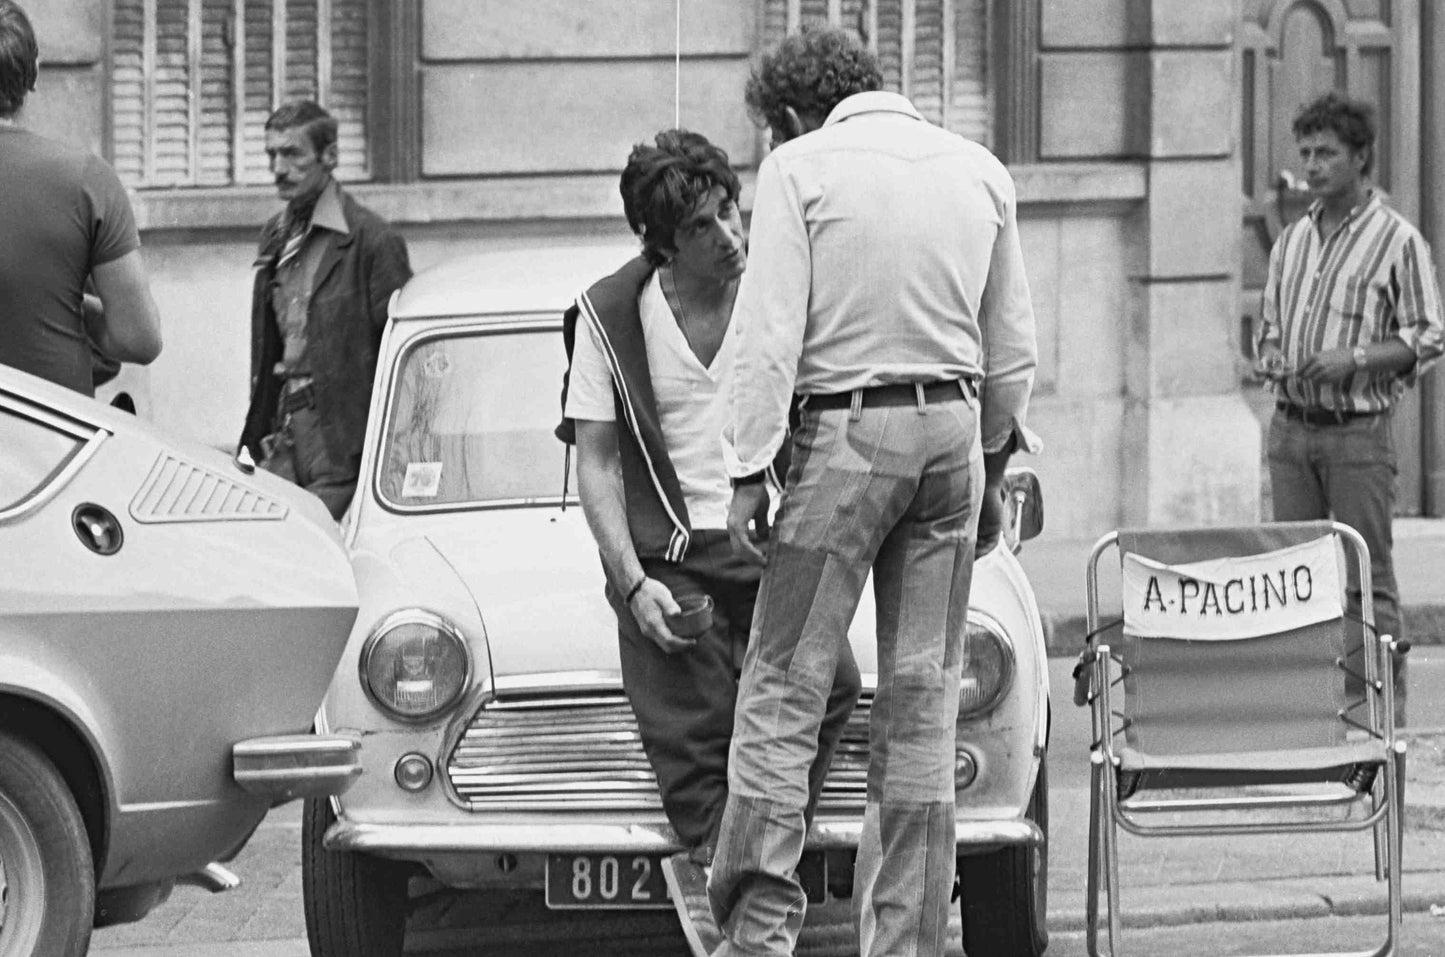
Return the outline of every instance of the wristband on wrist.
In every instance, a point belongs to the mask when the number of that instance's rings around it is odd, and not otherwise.
[[[643,585],[646,581],[648,576],[644,574],[628,591],[625,597],[624,604],[629,607]]]

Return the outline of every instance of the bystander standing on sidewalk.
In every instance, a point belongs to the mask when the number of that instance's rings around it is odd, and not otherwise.
[[[387,222],[349,196],[331,176],[338,162],[337,121],[317,103],[302,100],[283,105],[266,120],[266,148],[279,195],[288,205],[264,227],[257,258],[252,307],[251,400],[240,444],[261,466],[315,493],[340,520],[355,494],[379,347],[391,295],[412,276],[405,241]]]
[[[1445,350],[1445,326],[1430,251],[1419,231],[1385,203],[1369,180],[1377,131],[1370,106],[1328,93],[1304,107],[1292,123],[1313,202],[1306,214],[1282,232],[1271,252],[1258,353],[1262,371],[1271,379],[1278,403],[1269,428],[1268,459],[1275,521],[1334,519],[1358,530],[1370,550],[1374,619],[1380,632],[1404,639],[1392,553],[1392,521],[1397,463],[1392,433],[1394,405],[1403,391]],[[1405,688],[1403,661],[1395,669],[1397,720],[1403,720]],[[1354,687],[1364,668],[1357,638],[1349,666]],[[1360,584],[1350,581],[1352,612],[1359,615]]]

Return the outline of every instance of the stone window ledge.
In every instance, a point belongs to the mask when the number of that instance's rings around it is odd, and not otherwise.
[[[616,173],[578,175],[505,177],[480,180],[435,181],[407,184],[357,184],[347,187],[357,198],[393,223],[404,225],[440,223],[545,220],[609,219],[622,216],[616,192]],[[141,231],[255,229],[279,209],[279,202],[269,187],[137,191],[131,195]],[[1147,196],[1145,167],[1140,163],[1029,164],[1012,168],[1022,206],[1057,204],[1126,204],[1141,201]],[[754,173],[743,173],[744,206],[752,194]]]

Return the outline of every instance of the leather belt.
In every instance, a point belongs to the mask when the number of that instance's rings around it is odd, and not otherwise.
[[[1307,408],[1283,401],[1276,403],[1276,409],[1287,418],[1315,426],[1331,426],[1342,425],[1355,420],[1375,417],[1381,413],[1376,411],[1365,412],[1353,411],[1343,411]]]
[[[311,408],[316,406],[314,384],[308,383],[299,387],[283,392],[280,398],[279,403],[281,413],[288,414],[303,409]]]
[[[917,386],[912,383],[898,383],[861,388],[861,404],[863,408],[891,406],[915,406],[918,402]],[[925,405],[963,399],[960,383],[976,398],[977,392],[976,387],[972,380],[963,379],[930,382],[921,386]],[[851,407],[853,391],[836,393],[801,395],[797,397],[800,402],[805,400],[807,409],[834,409]]]

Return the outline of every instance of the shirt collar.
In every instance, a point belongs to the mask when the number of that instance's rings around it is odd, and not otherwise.
[[[1380,192],[1377,188],[1371,187],[1366,198],[1350,210],[1341,223],[1341,227],[1350,227],[1382,203]],[[1306,214],[1317,229],[1323,212],[1323,201],[1316,199],[1307,209]]]
[[[836,105],[825,121],[824,126],[832,125],[864,113],[885,112],[902,114],[921,121],[922,117],[907,98],[899,94],[885,91],[870,91],[851,95]]]
[[[324,228],[343,235],[349,235],[349,229],[342,206],[338,184],[334,180],[327,185],[318,199],[310,220],[310,226]]]

